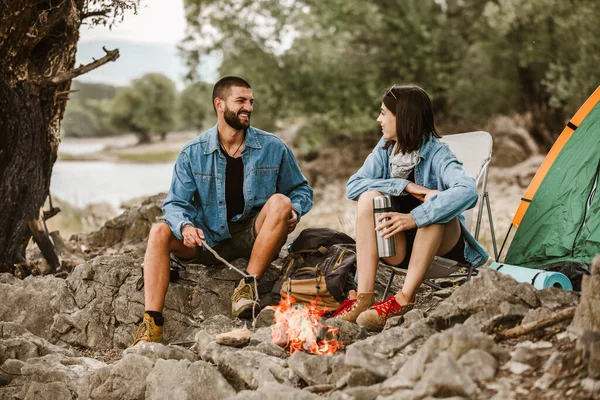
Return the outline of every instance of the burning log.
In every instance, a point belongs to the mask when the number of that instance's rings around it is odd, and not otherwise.
[[[342,343],[338,341],[338,329],[328,326],[323,325],[320,321],[321,317],[329,311],[318,307],[318,298],[310,307],[294,304],[295,300],[290,296],[285,296],[277,306],[273,307],[275,311],[275,323],[272,327],[272,341],[281,347],[289,350],[291,354],[298,350],[314,354],[331,354],[341,347]]]

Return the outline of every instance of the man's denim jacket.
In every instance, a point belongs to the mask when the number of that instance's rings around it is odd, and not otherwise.
[[[171,186],[163,207],[164,217],[176,237],[182,241],[181,229],[184,225],[191,224],[203,230],[207,243],[211,246],[231,237],[228,229],[227,212],[225,201],[225,181],[226,159],[219,149],[218,130],[216,125],[193,140],[183,148],[175,163]],[[244,185],[243,190],[245,203],[244,212],[233,217],[232,222],[242,221],[257,214],[271,196],[276,193],[284,194],[291,200],[292,206],[299,219],[311,209],[313,202],[313,191],[303,175],[291,150],[279,137],[250,126],[246,131],[245,145],[241,154],[244,166]]]
[[[428,201],[413,209],[411,213],[418,227],[421,227],[436,223],[446,223],[458,216],[463,236],[465,240],[465,258],[472,266],[480,266],[488,260],[488,254],[464,226],[465,220],[462,212],[475,206],[478,197],[475,179],[465,174],[462,164],[451,151],[448,146],[437,138],[430,135],[421,147],[420,152],[420,158],[414,170],[416,183],[427,188],[441,191]],[[384,147],[386,140],[382,138],[359,170],[349,180],[347,184],[347,197],[352,200],[357,200],[362,193],[368,190],[375,190],[393,196],[411,195],[404,190],[409,180],[391,178],[390,163],[389,159],[394,146]]]

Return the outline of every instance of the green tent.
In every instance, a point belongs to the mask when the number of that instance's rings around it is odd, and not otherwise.
[[[600,250],[600,196],[596,196],[600,166],[600,86],[586,102],[568,124],[546,157],[531,183],[512,222],[512,227],[517,228],[505,260],[506,263],[531,268],[546,268],[552,264],[577,263],[588,269],[592,259]]]

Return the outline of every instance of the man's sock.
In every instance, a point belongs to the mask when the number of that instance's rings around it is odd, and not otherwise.
[[[254,283],[255,279],[255,277],[253,276],[248,276],[250,277],[246,277],[242,279],[246,284],[249,284]]]
[[[163,326],[164,322],[164,318],[162,314],[162,312],[152,311],[145,311],[149,316],[153,318],[154,322],[157,326]]]

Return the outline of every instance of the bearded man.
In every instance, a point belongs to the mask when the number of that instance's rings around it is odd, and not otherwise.
[[[144,261],[144,281],[145,311],[142,322],[134,336],[134,344],[161,341],[164,321],[162,313],[170,276],[170,254],[187,263],[213,265],[220,263],[203,245],[204,241],[228,261],[243,257],[250,258],[246,272],[251,278],[242,278],[232,295],[232,313],[234,317],[246,318],[251,316],[256,306],[255,280],[260,278],[267,267],[277,256],[289,233],[293,231],[301,217],[311,209],[313,202],[313,191],[302,173],[290,148],[277,136],[250,126],[254,100],[250,85],[242,78],[230,76],[219,80],[214,86],[212,99],[218,122],[214,127],[201,134],[184,147],[176,161],[169,193],[163,205],[164,222],[156,224],[151,229]]]

